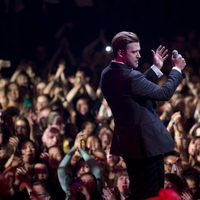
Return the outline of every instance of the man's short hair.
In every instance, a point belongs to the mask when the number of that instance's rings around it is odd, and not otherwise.
[[[131,32],[123,31],[118,33],[113,37],[113,38],[111,43],[113,51],[114,56],[116,56],[118,50],[125,50],[127,45],[130,43],[135,42],[139,42],[139,38],[138,37],[135,33]]]

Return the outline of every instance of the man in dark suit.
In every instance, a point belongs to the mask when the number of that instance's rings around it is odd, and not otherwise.
[[[140,44],[138,36],[135,33],[123,31],[116,34],[112,40],[112,46],[114,58],[110,65],[103,70],[101,77],[101,87],[103,94],[111,109],[114,117],[115,125],[114,133],[111,148],[111,154],[122,156],[126,163],[130,181],[130,199],[139,200],[145,199],[149,197],[156,196],[164,184],[164,169],[163,154],[173,149],[175,143],[156,113],[154,104],[156,100],[165,101],[170,99],[178,85],[183,80],[182,71],[186,64],[184,59],[180,54],[172,58],[173,67],[166,82],[161,86],[156,84],[157,80],[162,76],[161,68],[168,55],[167,49],[163,46],[159,46],[156,51],[152,50],[153,58],[153,64],[149,70],[144,74],[136,70],[139,64],[140,54]]]

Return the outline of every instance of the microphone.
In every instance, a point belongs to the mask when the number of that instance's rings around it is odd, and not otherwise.
[[[178,58],[179,54],[177,50],[173,50],[172,53],[172,57],[175,58],[173,59]]]

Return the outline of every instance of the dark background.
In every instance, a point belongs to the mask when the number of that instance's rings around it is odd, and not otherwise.
[[[132,31],[138,34],[141,40],[142,49],[144,49],[143,54],[145,55],[145,50],[153,47],[163,37],[169,41],[173,40],[176,35],[186,35],[190,30],[199,30],[199,8],[197,0],[121,0],[90,0],[93,4],[87,7],[77,5],[75,0],[62,0],[52,3],[50,1],[34,0],[0,0],[0,58],[9,59],[12,61],[12,70],[16,67],[20,60],[24,58],[30,59],[34,59],[35,51],[38,46],[42,45],[46,47],[50,56],[54,51],[57,45],[54,33],[64,24],[68,24],[64,33],[68,37],[72,51],[77,57],[81,55],[83,47],[96,38],[100,30],[104,29],[108,42],[116,32],[124,30]]]

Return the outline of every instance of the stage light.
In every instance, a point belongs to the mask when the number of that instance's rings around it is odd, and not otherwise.
[[[112,47],[110,46],[106,46],[105,49],[106,52],[111,52],[112,51]]]

